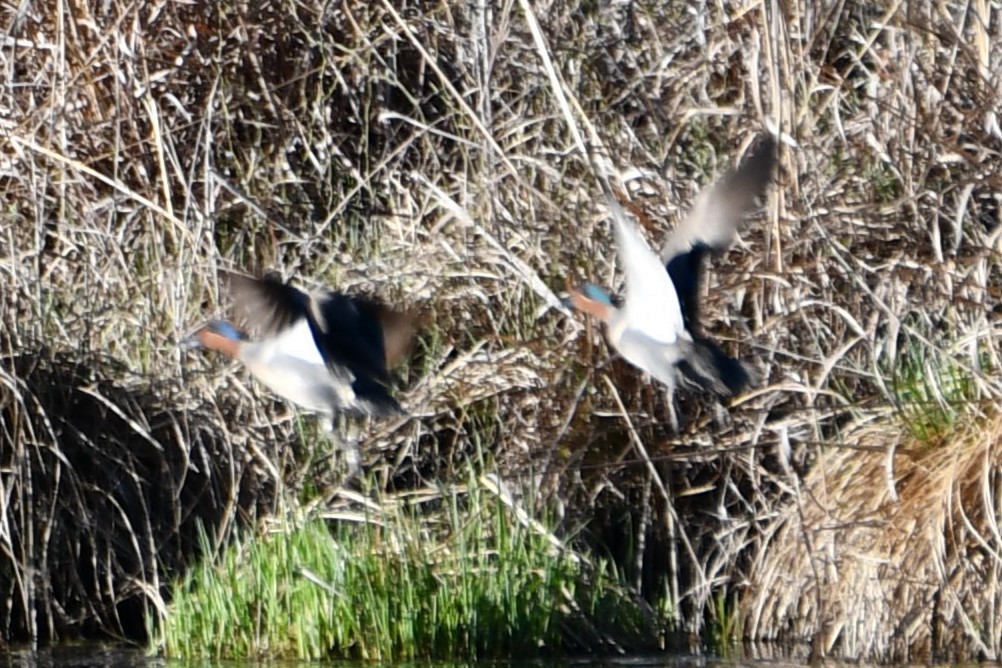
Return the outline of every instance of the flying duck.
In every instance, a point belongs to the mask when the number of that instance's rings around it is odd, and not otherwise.
[[[659,255],[654,253],[634,224],[615,200],[610,201],[613,223],[620,261],[625,273],[625,298],[616,301],[603,289],[590,282],[570,292],[569,304],[605,322],[609,342],[622,357],[667,386],[673,425],[678,428],[671,398],[681,379],[721,396],[738,395],[751,381],[751,373],[744,363],[727,355],[715,341],[703,335],[699,323],[698,291],[704,260],[709,253],[719,254],[727,250],[735,238],[738,225],[766,189],[777,162],[777,145],[774,136],[765,132],[739,167],[730,171],[699,195],[691,212],[667,238]]]
[[[381,417],[404,413],[401,406],[389,392],[390,368],[407,353],[412,332],[409,318],[372,300],[327,289],[307,293],[270,274],[258,278],[221,271],[221,278],[229,284],[236,302],[245,312],[250,325],[262,335],[252,340],[228,321],[211,320],[183,339],[182,348],[210,348],[242,362],[252,375],[278,395],[305,409],[325,415],[329,430],[333,432],[336,415],[368,415]]]

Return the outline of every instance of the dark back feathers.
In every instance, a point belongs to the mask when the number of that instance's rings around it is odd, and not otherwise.
[[[369,403],[370,412],[378,414],[400,413],[401,408],[385,389],[392,379],[387,368],[401,360],[408,352],[413,333],[409,318],[372,299],[353,296],[330,290],[310,295],[283,281],[273,272],[257,278],[225,271],[220,276],[228,286],[239,308],[243,310],[250,324],[258,328],[264,336],[273,336],[306,317],[315,343],[333,374],[342,375],[345,368],[353,375],[352,388],[357,396]]]

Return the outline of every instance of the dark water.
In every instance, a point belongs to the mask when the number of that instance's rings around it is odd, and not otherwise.
[[[374,668],[381,664],[342,662],[332,663],[284,661],[278,662],[196,660],[192,661],[172,661],[149,655],[142,650],[133,647],[103,644],[86,643],[82,644],[64,644],[57,647],[33,650],[22,648],[0,648],[0,668],[44,667],[53,668],[113,668],[131,666],[146,668],[197,668],[217,666],[231,668],[239,668],[243,666],[290,668],[325,665],[335,665],[341,668]],[[549,668],[553,666],[565,666],[569,668],[606,666],[628,668],[665,667],[680,668],[743,668],[754,666],[773,668],[806,668],[807,664],[800,660],[761,658],[726,659],[718,657],[662,653],[602,658],[590,657],[520,661],[497,664],[482,664],[438,662],[433,664],[382,664],[387,665],[429,668],[483,668],[488,665],[507,668]],[[828,668],[838,668],[839,663],[825,662]]]
[[[128,646],[86,643],[84,644],[62,644],[58,646],[44,649],[6,648],[0,647],[0,668],[19,668],[33,666],[57,668],[71,668],[144,666],[150,668],[167,668],[168,662],[156,657],[148,656],[144,651]]]

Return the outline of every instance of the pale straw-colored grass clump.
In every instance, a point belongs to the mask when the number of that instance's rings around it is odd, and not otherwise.
[[[1002,631],[996,611],[1002,603],[999,516],[1000,466],[1002,462],[1002,421],[996,417],[986,424],[961,428],[932,443],[894,432],[889,425],[863,429],[846,437],[846,447],[826,451],[781,509],[763,540],[739,609],[744,632],[753,637],[809,643],[815,655],[833,654],[897,662],[945,658],[956,660],[973,657],[996,660],[1002,648]]]

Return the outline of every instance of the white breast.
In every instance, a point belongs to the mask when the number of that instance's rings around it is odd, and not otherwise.
[[[356,399],[349,383],[350,379],[337,379],[328,369],[314,341],[307,321],[304,317],[272,339],[244,344],[240,358],[254,376],[278,395],[306,409],[330,414],[338,406],[350,405]]]

